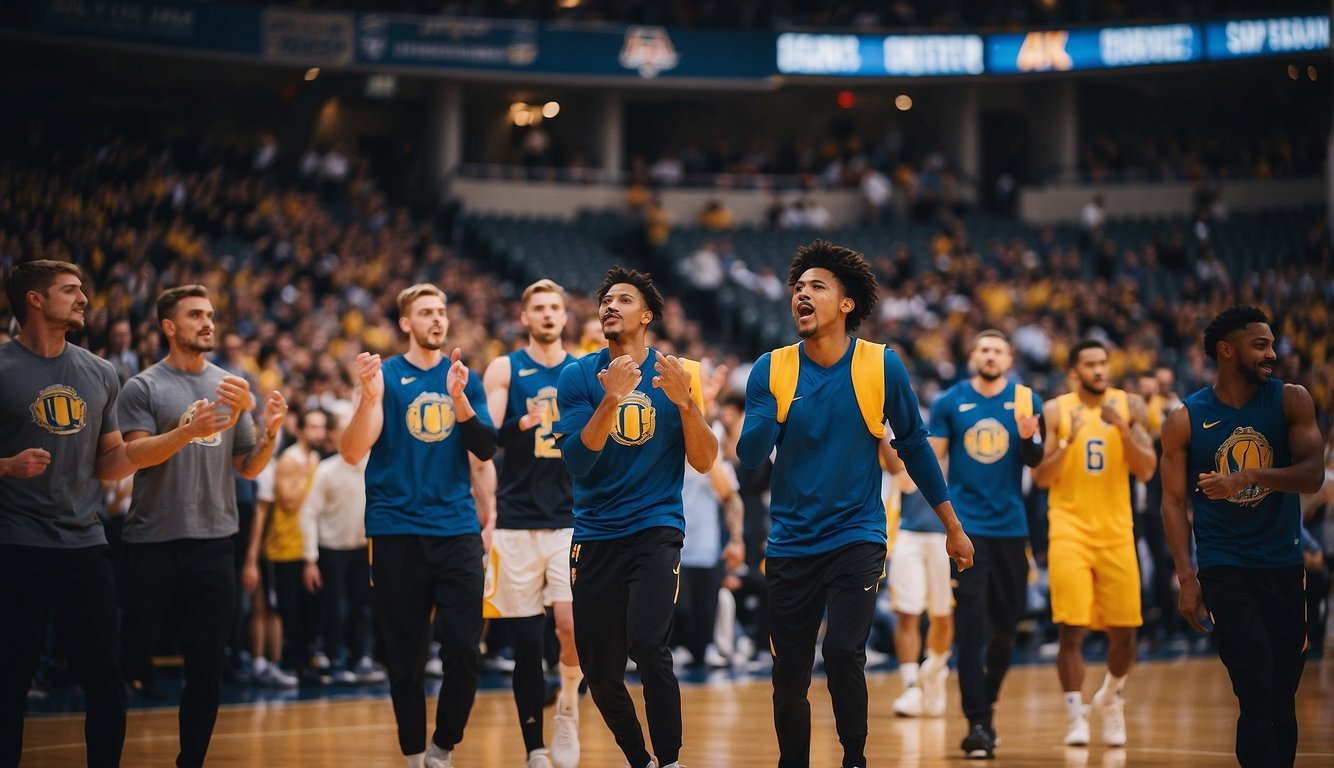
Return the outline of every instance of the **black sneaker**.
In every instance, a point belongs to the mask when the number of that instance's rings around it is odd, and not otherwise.
[[[974,723],[962,741],[961,747],[965,753],[965,759],[994,759],[995,742],[992,734],[984,724]]]

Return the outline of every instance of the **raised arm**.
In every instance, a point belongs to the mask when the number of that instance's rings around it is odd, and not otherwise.
[[[1055,400],[1050,400],[1043,405],[1043,420],[1046,430],[1044,442],[1045,448],[1042,460],[1033,469],[1032,475],[1034,483],[1042,489],[1049,489],[1059,476],[1068,448],[1068,441],[1062,441],[1059,434],[1060,414],[1059,403]],[[1072,417],[1071,440],[1082,424],[1082,418],[1077,413]]]
[[[1117,427],[1122,437],[1127,462],[1133,474],[1143,482],[1148,482],[1152,477],[1157,465],[1157,458],[1154,452],[1153,440],[1148,431],[1149,420],[1145,400],[1139,394],[1130,394],[1127,399],[1131,418],[1127,423],[1115,409],[1108,405],[1103,406],[1102,418]]]
[[[273,390],[267,399],[262,417],[255,428],[261,430],[260,438],[249,452],[233,457],[233,464],[238,473],[247,479],[255,479],[271,459],[277,441],[277,437],[287,414],[287,405],[285,399],[278,390]]]
[[[383,428],[383,411],[384,381],[381,356],[363,352],[358,355],[353,373],[360,384],[353,397],[354,409],[339,444],[339,452],[347,463],[356,465],[365,457],[379,437]]]
[[[712,468],[718,456],[718,440],[703,415],[702,406],[703,393],[692,392],[691,377],[678,357],[659,355],[654,367],[657,374],[653,379],[653,385],[661,389],[678,409],[682,424],[687,462],[697,471],[705,474]]]
[[[1191,435],[1188,409],[1183,407],[1169,413],[1162,431],[1162,455],[1161,468],[1162,496],[1161,507],[1165,537],[1173,560],[1180,587],[1178,606],[1181,614],[1195,630],[1206,633],[1203,622],[1207,615],[1191,555],[1191,524],[1187,515],[1186,500],[1188,484],[1187,477],[1187,460]]]

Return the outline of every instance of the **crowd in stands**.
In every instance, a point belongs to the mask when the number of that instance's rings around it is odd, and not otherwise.
[[[160,290],[197,282],[209,286],[221,329],[220,365],[251,374],[261,392],[280,388],[294,408],[338,411],[351,395],[350,363],[361,350],[394,354],[401,346],[394,301],[401,287],[424,281],[439,284],[449,296],[450,340],[475,372],[522,340],[516,286],[452,242],[445,230],[388,204],[367,164],[345,147],[287,157],[269,135],[211,143],[166,143],[115,136],[84,143],[33,134],[29,143],[0,164],[0,266],[36,257],[70,260],[85,267],[91,305],[84,336],[73,340],[109,358],[125,378],[158,360],[164,352],[152,306]],[[1228,269],[1208,248],[1208,216],[1187,243],[1167,238],[1138,248],[1121,248],[1097,223],[1076,243],[1049,229],[1030,236],[973,241],[968,223],[946,206],[933,209],[933,234],[922,254],[903,241],[869,253],[883,289],[879,311],[863,335],[895,345],[905,357],[924,403],[968,373],[961,367],[976,332],[994,326],[1011,335],[1021,374],[1044,398],[1065,391],[1068,351],[1077,340],[1093,335],[1111,343],[1114,379],[1165,398],[1184,395],[1211,381],[1199,342],[1209,317],[1238,301],[1266,307],[1279,340],[1279,377],[1307,385],[1327,430],[1334,405],[1334,359],[1329,355],[1334,283],[1326,223],[1312,229],[1304,259],[1242,274]],[[734,430],[740,415],[725,413],[743,387],[747,364],[761,351],[722,337],[673,297],[655,330],[658,347],[731,367],[734,375],[718,399],[721,429]],[[773,266],[740,261],[723,233],[691,269],[715,289],[727,283],[780,303],[786,294],[786,275]],[[567,341],[574,352],[601,346],[591,297],[571,296]],[[659,274],[675,269],[669,228],[652,245]],[[748,509],[748,540],[763,542],[763,513]],[[763,481],[743,478],[741,494],[758,498]],[[716,209],[710,214],[725,232],[725,217]],[[738,593],[755,586],[738,575]]]

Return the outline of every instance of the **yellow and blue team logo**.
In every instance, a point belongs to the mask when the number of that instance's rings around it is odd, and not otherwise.
[[[1273,466],[1273,450],[1264,434],[1250,427],[1238,427],[1219,447],[1215,455],[1215,469],[1220,474],[1227,474],[1247,469],[1267,469]],[[1255,506],[1271,493],[1271,489],[1252,483],[1226,499],[1230,502],[1243,506]]]
[[[216,432],[204,437],[191,439],[191,444],[207,446],[215,446],[221,444],[221,434]],[[196,407],[193,402],[177,422],[180,427],[190,423],[194,418]]]
[[[56,384],[42,390],[30,407],[34,423],[51,433],[58,435],[71,435],[80,432],[87,424],[87,404],[73,388],[67,385]]]
[[[995,418],[985,418],[973,425],[964,435],[964,447],[967,454],[974,460],[981,464],[992,464],[1004,457],[1008,451],[1009,431]]]
[[[421,442],[432,443],[441,441],[449,437],[452,432],[456,422],[454,406],[452,400],[448,395],[434,392],[423,392],[408,406],[405,416],[406,425],[410,434]]]
[[[612,431],[611,436],[617,443],[628,446],[641,446],[654,436],[656,425],[656,411],[647,395],[636,390],[620,401]]]

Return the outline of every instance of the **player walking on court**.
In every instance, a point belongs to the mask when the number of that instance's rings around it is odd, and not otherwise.
[[[555,426],[564,460],[574,479],[574,532],[569,561],[577,650],[593,699],[631,767],[677,767],[682,730],[679,686],[673,670],[669,644],[676,595],[679,589],[680,554],[684,533],[682,490],[685,464],[707,473],[718,454],[717,440],[704,417],[698,363],[663,354],[646,345],[647,326],[663,314],[663,300],[648,274],[616,267],[608,272],[598,291],[599,310],[608,348],[585,356],[563,370],[558,383],[559,423]],[[654,758],[646,750],[642,730],[624,680],[627,657],[635,660],[641,679]]]
[[[67,654],[88,700],[84,730],[89,768],[119,766],[125,731],[126,692],[117,655],[116,598],[110,554],[98,511],[103,507],[100,480],[120,480],[134,471],[126,456],[115,405],[121,385],[112,364],[65,340],[66,333],[83,330],[88,299],[82,288],[82,272],[75,264],[39,259],[14,266],[5,283],[6,297],[22,329],[21,336],[0,346],[0,492],[0,670],[0,765],[11,768],[21,761],[25,708],[51,610],[59,624],[69,628]]]
[[[512,627],[515,655],[513,689],[530,768],[574,768],[579,762],[578,719],[578,688],[583,676],[575,644],[569,557],[573,531],[572,482],[554,442],[553,425],[558,418],[557,389],[561,372],[575,360],[561,344],[567,318],[564,289],[545,278],[528,286],[522,295],[520,321],[529,334],[526,348],[495,359],[486,369],[484,381],[491,418],[498,425],[503,461],[497,490],[493,464],[487,463],[481,483],[495,489],[496,503],[483,604],[486,618],[508,620]],[[561,688],[558,695],[552,746],[548,754],[543,741],[543,710],[546,692],[542,668],[545,606],[552,606],[559,641]]]
[[[962,570],[972,566],[973,549],[949,502],[947,489],[902,362],[894,351],[849,336],[872,312],[878,297],[875,279],[862,254],[822,241],[799,248],[788,273],[792,311],[802,342],[763,355],[755,364],[748,380],[745,421],[736,452],[745,466],[758,466],[777,448],[772,483],[772,527],[766,554],[770,602],[774,715],[782,768],[804,768],[810,764],[810,706],[808,697],[817,631],[828,610],[823,656],[845,768],[863,767],[868,724],[865,648],[886,556],[886,515],[881,492],[879,449],[887,419],[896,436],[893,446],[946,529],[946,549]]]
[[[360,353],[354,372],[360,384],[352,418],[340,442],[340,454],[354,465],[369,453],[366,475],[366,532],[370,541],[373,605],[381,633],[401,750],[410,768],[450,768],[453,748],[461,741],[479,682],[483,579],[481,527],[471,489],[469,453],[484,462],[495,454],[497,436],[487,411],[482,383],[460,362],[458,349],[447,359],[442,352],[448,328],[445,293],[435,286],[421,282],[399,293],[400,328],[409,338],[408,352],[382,362],[378,354]],[[422,659],[426,656],[433,607],[443,615],[440,652],[444,673],[436,713],[436,729],[427,748]]]
[[[1217,382],[1187,397],[1184,407],[1169,413],[1163,433],[1163,513],[1165,529],[1180,581],[1179,609],[1191,626],[1203,632],[1206,618],[1212,619],[1219,655],[1228,670],[1240,707],[1235,745],[1237,761],[1244,768],[1280,768],[1293,765],[1298,741],[1295,697],[1307,654],[1303,556],[1299,542],[1301,522],[1298,493],[1317,493],[1323,482],[1322,447],[1312,397],[1304,387],[1273,378],[1276,360],[1273,334],[1262,310],[1239,305],[1217,315],[1205,331],[1204,350],[1217,364]],[[1186,513],[1187,489],[1193,489],[1193,525]],[[1198,577],[1191,561],[1190,534],[1194,528]]]
[[[1108,637],[1107,673],[1092,702],[1101,719],[1104,744],[1123,747],[1127,741],[1122,691],[1136,654],[1136,628],[1142,624],[1139,573],[1130,496],[1130,474],[1146,482],[1153,474],[1157,460],[1147,429],[1147,410],[1142,397],[1108,386],[1109,357],[1105,344],[1087,339],[1071,347],[1070,362],[1077,389],[1046,403],[1043,410],[1046,430],[1044,458],[1034,471],[1034,482],[1050,490],[1048,559],[1052,620],[1059,625],[1058,673],[1070,719],[1064,743],[1075,747],[1089,744],[1088,708],[1083,704],[1081,690],[1085,674],[1081,644],[1089,629],[1105,629]]]
[[[219,706],[226,645],[231,633],[236,596],[234,538],[239,526],[232,469],[253,480],[269,461],[288,406],[276,389],[267,396],[262,417],[263,433],[257,440],[250,412],[255,403],[247,381],[206,360],[215,343],[214,310],[204,285],[186,285],[165,290],[156,301],[157,319],[169,345],[167,357],[127,380],[117,404],[130,462],[136,467],[132,498],[124,529],[124,667],[131,679],[146,679],[164,615],[177,600],[183,608],[180,625],[185,684],[181,699],[178,768],[197,768],[204,764]]]
[[[948,388],[932,404],[930,420],[931,441],[939,458],[947,458],[950,495],[975,546],[974,568],[954,574],[954,618],[958,641],[958,675],[963,711],[970,727],[960,747],[969,759],[988,759],[994,755],[996,737],[992,715],[1013,654],[1017,626],[1025,611],[1028,568],[1028,530],[1021,485],[1023,466],[1035,467],[1042,460],[1041,401],[1030,389],[1005,378],[1013,363],[1012,347],[1001,331],[985,330],[976,337],[970,359],[973,376]],[[927,680],[930,655],[921,673]]]

